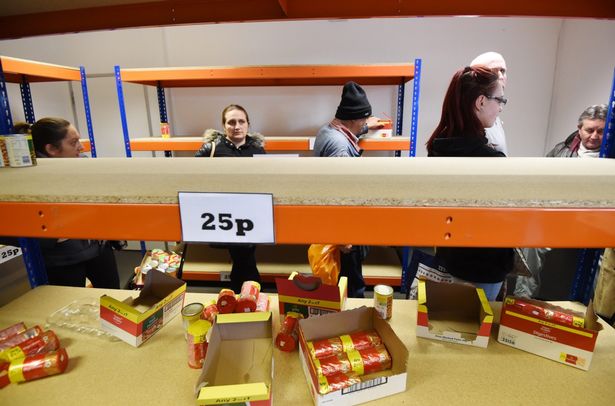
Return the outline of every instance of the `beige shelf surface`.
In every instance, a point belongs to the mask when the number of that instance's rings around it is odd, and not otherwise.
[[[591,367],[588,373],[497,343],[494,330],[487,349],[470,347],[417,338],[415,332],[417,305],[415,301],[394,300],[391,326],[409,351],[407,388],[405,392],[369,404],[445,405],[544,404],[576,404],[609,405],[615,397],[615,330],[608,326],[599,334]],[[176,317],[138,349],[123,342],[114,342],[64,329],[54,329],[71,357],[67,371],[63,374],[17,385],[12,384],[0,391],[0,404],[5,405],[149,405],[194,405],[193,389],[200,371],[187,367],[187,351],[180,317]],[[121,300],[137,293],[130,291],[41,286],[0,308],[0,326],[4,327],[23,320],[29,326],[37,324],[44,325],[47,315],[78,298],[97,298],[106,293]],[[311,405],[311,399],[297,353],[283,353],[274,349],[275,372],[272,397],[277,405]],[[207,302],[216,296],[212,294],[187,293],[184,303]],[[272,295],[274,335],[279,327],[277,297]],[[347,308],[373,304],[370,299],[349,299]],[[494,313],[499,315],[499,305],[495,304]]]
[[[146,158],[40,159],[37,166],[25,168],[3,168],[0,172],[0,201],[11,202],[133,203],[138,204],[160,203],[177,204],[177,191],[273,193],[275,205],[391,206],[430,207],[466,207],[615,208],[615,160],[608,159],[522,158],[421,158],[403,159],[375,158],[355,159],[310,157],[263,160],[247,159],[237,160],[184,158],[171,160]]]

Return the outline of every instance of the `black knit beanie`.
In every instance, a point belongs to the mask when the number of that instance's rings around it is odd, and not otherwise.
[[[335,117],[341,120],[351,120],[370,117],[372,113],[372,108],[362,87],[354,82],[350,81],[345,84],[343,88],[341,100],[336,112]]]

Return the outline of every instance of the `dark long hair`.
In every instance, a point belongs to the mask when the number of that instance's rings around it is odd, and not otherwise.
[[[60,148],[62,140],[66,137],[70,123],[66,120],[61,118],[47,117],[39,120],[32,124],[20,122],[14,125],[14,131],[17,133],[26,134],[31,133],[35,150],[38,153],[46,156],[47,152],[45,148],[46,145],[51,144],[56,148]]]
[[[472,67],[466,67],[459,70],[454,74],[443,102],[441,118],[439,123],[426,144],[428,152],[431,152],[434,139],[439,138],[447,138],[455,136],[476,137],[484,136],[484,127],[476,115],[474,107],[476,99],[481,95],[490,95],[496,90],[498,81],[498,74],[485,66],[480,65]]]

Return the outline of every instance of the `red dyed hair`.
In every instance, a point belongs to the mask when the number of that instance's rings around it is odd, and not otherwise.
[[[431,152],[434,138],[449,138],[454,136],[473,137],[479,137],[484,136],[484,127],[476,115],[474,105],[477,98],[481,95],[490,96],[496,90],[498,81],[498,74],[485,66],[479,65],[472,67],[466,67],[459,70],[454,74],[443,102],[441,119],[438,125],[427,142],[427,151]]]

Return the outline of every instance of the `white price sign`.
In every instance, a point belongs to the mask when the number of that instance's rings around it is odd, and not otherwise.
[[[10,260],[11,259],[21,255],[21,249],[17,247],[9,246],[0,246],[0,263],[2,263]]]
[[[273,216],[273,194],[231,193],[212,193],[178,192],[182,235],[182,240],[186,242],[231,243],[275,243]]]

